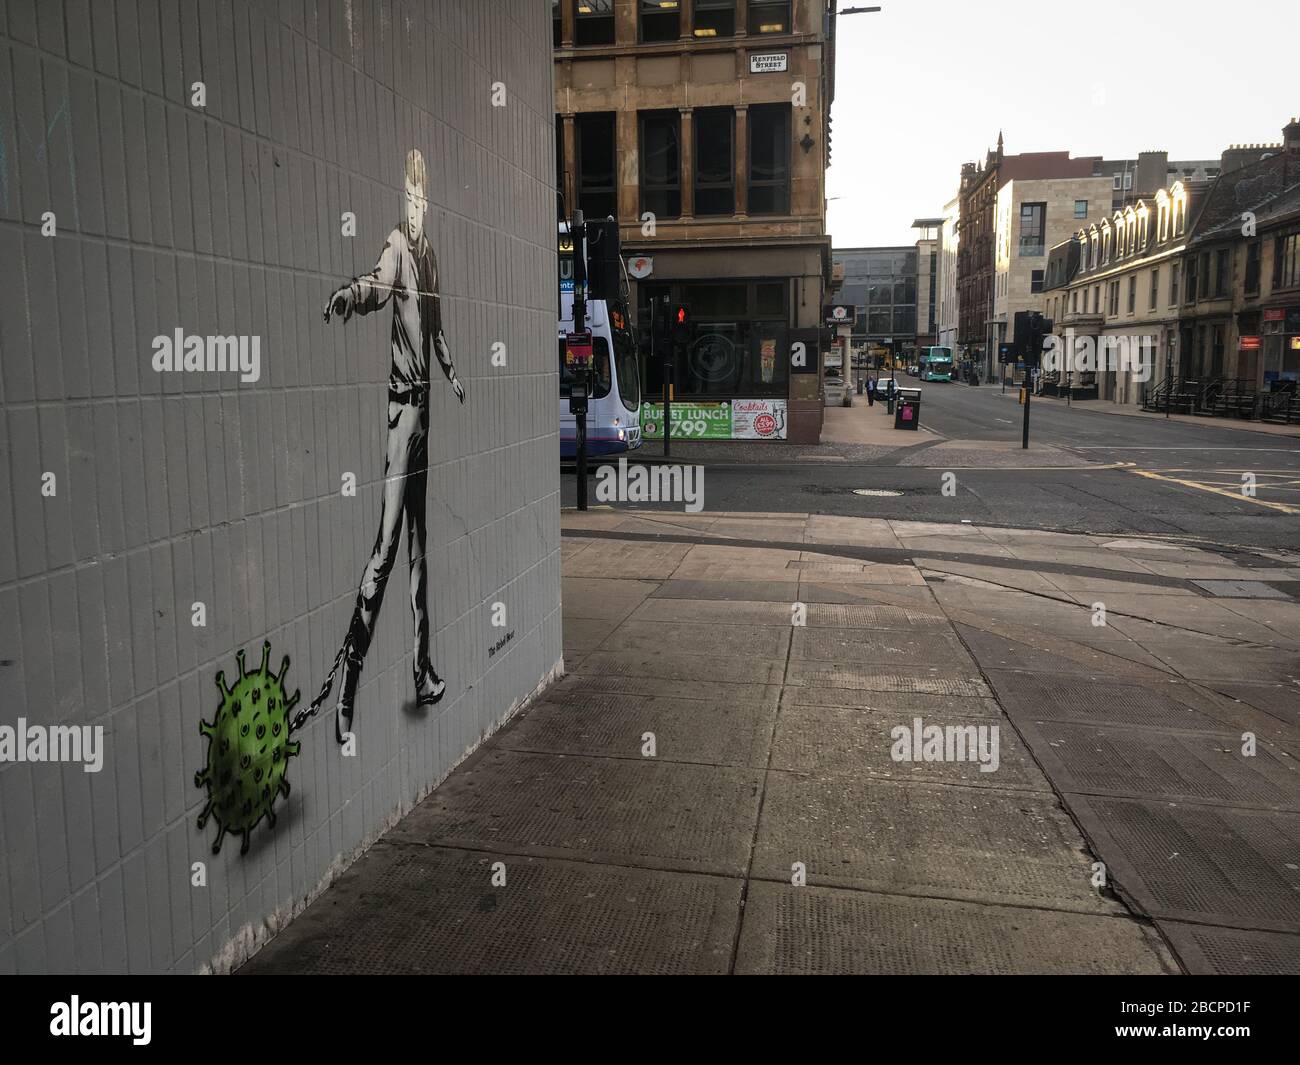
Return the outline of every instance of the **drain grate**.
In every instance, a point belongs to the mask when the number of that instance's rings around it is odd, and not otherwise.
[[[904,494],[900,491],[885,489],[872,489],[861,488],[852,490],[854,495],[870,497],[898,497]]]
[[[1291,598],[1286,593],[1264,582],[1255,580],[1193,580],[1192,583],[1216,597],[1233,598],[1285,599]]]

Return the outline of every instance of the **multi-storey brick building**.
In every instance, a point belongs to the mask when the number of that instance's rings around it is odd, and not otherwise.
[[[580,208],[587,217],[616,217],[630,271],[631,304],[644,331],[651,299],[663,296],[691,305],[697,335],[676,375],[677,395],[694,402],[727,402],[740,398],[770,400],[788,415],[788,440],[818,440],[821,421],[819,373],[791,373],[790,346],[802,339],[815,351],[831,279],[831,247],[825,224],[825,172],[830,156],[830,110],[834,81],[835,7],[829,0],[683,0],[671,6],[645,0],[554,0],[555,98],[561,214]],[[647,393],[663,387],[656,361],[647,359]]]

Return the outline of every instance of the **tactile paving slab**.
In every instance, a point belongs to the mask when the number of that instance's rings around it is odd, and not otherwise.
[[[388,834],[390,840],[609,862],[644,867],[742,875],[748,863],[749,844],[757,814],[762,772],[749,769],[703,766],[646,759],[631,760],[525,753],[492,748],[466,762]]]
[[[813,688],[844,688],[868,691],[903,692],[938,695],[991,697],[992,693],[982,679],[970,670],[951,667],[914,667],[905,671],[881,669],[836,669],[817,661],[793,660],[790,665],[786,683],[791,686],[803,686]]]
[[[848,629],[910,629],[928,631],[951,632],[947,617],[936,611],[924,611],[888,605],[868,605],[814,604],[809,607],[806,621],[809,627],[824,627]]]
[[[711,685],[707,702],[650,696],[633,699],[610,693],[574,694],[537,702],[495,736],[495,745],[502,748],[640,759],[647,733],[652,733],[658,760],[765,767],[775,710],[773,699],[748,700],[721,693]]]
[[[1241,738],[1214,733],[1092,726],[1058,722],[1016,722],[1051,779],[1064,792],[1120,796],[1150,796],[1176,801],[1215,803],[1239,807],[1300,811],[1300,769],[1293,758],[1282,758],[1265,744],[1257,744],[1255,756],[1243,756]]]
[[[424,974],[428,973],[583,974],[718,974],[728,972],[740,901],[740,880],[430,848],[378,845],[366,853],[330,889],[239,971],[243,974]],[[492,887],[492,862],[504,861],[506,885]]]
[[[801,773],[838,774],[874,779],[893,779],[1050,792],[1050,785],[1024,748],[1009,721],[946,717],[941,714],[912,714],[815,705],[786,705],[779,716],[771,757],[771,768]],[[921,718],[924,727],[931,725],[989,729],[997,727],[997,770],[984,772],[977,761],[894,761],[892,752],[895,742],[892,730],[900,725],[912,736],[915,718]],[[987,743],[992,741],[992,733],[986,731]]]
[[[1126,724],[1197,730],[1223,730],[1224,723],[1195,706],[1213,708],[1213,703],[1201,697],[1184,683],[1165,683],[1158,687],[1124,684],[1099,680],[991,670],[988,675],[1008,713],[1017,720],[1056,721],[1118,725]]]
[[[752,876],[789,882],[794,862],[804,862],[809,884],[863,888],[894,893],[1040,906],[1082,912],[1119,913],[1119,905],[1091,888],[1091,859],[1084,854],[1082,837],[1053,797],[1032,792],[857,779],[836,775],[770,774],[757,840]]]
[[[947,632],[921,632],[894,629],[826,628],[793,628],[794,638],[791,654],[792,659],[850,663],[893,663],[901,666],[922,665],[938,662],[960,667],[972,673],[977,672],[974,662],[954,634]]]
[[[1157,925],[1169,940],[1180,959],[1192,974],[1240,976],[1265,975],[1300,975],[1300,935],[1231,929],[1158,920]]]
[[[1153,917],[1259,930],[1300,932],[1300,815],[1168,803],[1154,800],[1114,799],[1068,795],[1067,801],[1121,890]]]
[[[818,888],[756,882],[749,887],[735,971],[748,974],[861,974],[884,975],[933,974],[1157,974],[1178,972],[1165,944],[1148,927],[1133,919]]]

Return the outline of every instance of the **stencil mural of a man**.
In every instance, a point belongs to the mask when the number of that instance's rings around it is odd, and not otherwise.
[[[428,469],[430,354],[434,354],[456,397],[463,403],[466,393],[455,372],[442,328],[437,261],[424,229],[428,186],[425,159],[413,148],[405,160],[405,218],[390,233],[374,269],[335,290],[324,309],[324,321],[377,311],[392,303],[392,321],[385,471],[378,536],[360,583],[356,604],[343,644],[310,712],[315,713],[328,697],[340,668],[342,673],[335,710],[336,736],[340,744],[351,729],[358,681],[396,555],[403,523],[407,530],[411,606],[415,620],[414,679],[418,704],[431,705],[442,699],[446,686],[429,661],[426,548],[426,493]]]

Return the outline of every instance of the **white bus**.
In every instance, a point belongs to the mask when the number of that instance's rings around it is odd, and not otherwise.
[[[634,333],[625,295],[616,300],[587,300],[584,325],[592,334],[592,385],[587,414],[587,446],[589,455],[618,454],[640,447],[641,370]],[[569,410],[570,374],[565,365],[566,336],[573,330],[573,244],[567,223],[559,223],[560,315],[558,323],[558,351],[560,378],[560,442],[562,460],[576,457],[576,420]]]

